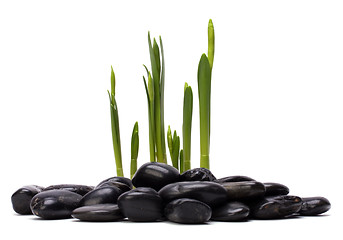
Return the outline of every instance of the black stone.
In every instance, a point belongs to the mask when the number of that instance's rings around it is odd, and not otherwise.
[[[228,182],[234,182],[251,181],[255,181],[255,180],[251,178],[246,176],[236,175],[234,176],[230,176],[218,179],[217,178],[217,182],[221,183]]]
[[[225,188],[221,185],[217,183],[213,182],[203,181],[189,181],[187,182],[180,182],[174,183],[167,185],[160,190],[159,193],[162,198],[165,202],[169,202],[176,199],[183,198],[189,198],[198,200],[203,202],[210,206],[210,207],[217,206],[226,202],[227,200],[227,194]]]
[[[109,203],[113,204],[117,203],[118,196],[119,197],[122,193],[122,192],[119,188],[112,186],[111,187],[107,187],[97,188],[95,189],[83,196],[80,202],[79,206],[88,206],[92,205]]]
[[[272,196],[283,195],[287,195],[289,192],[289,188],[283,184],[277,183],[267,182],[269,183],[263,183],[265,187],[266,191],[265,196]]]
[[[226,182],[220,184],[225,188],[225,189],[227,193],[227,196],[229,200],[247,200],[251,199],[260,198],[264,196],[265,194],[265,188],[263,184],[259,182],[253,181],[243,181],[241,182]]]
[[[331,207],[329,200],[323,197],[309,197],[307,198],[302,198],[302,204],[299,214],[303,216],[313,216],[321,214],[328,211]]]
[[[76,193],[70,191],[64,190],[50,190],[39,193],[32,198],[30,206],[33,214],[40,217],[44,219],[61,219],[70,218],[72,212],[78,205],[82,197],[82,196]]]
[[[122,212],[124,216],[128,218],[128,220],[132,221],[141,222],[149,222],[161,220],[163,217],[163,203],[161,198],[155,190],[151,188],[141,187],[134,189],[124,193],[118,198],[118,205]]]
[[[177,169],[172,166],[162,163],[154,162],[150,162],[142,165],[136,172],[132,180],[133,185],[136,187],[150,187],[156,190],[157,191],[159,190],[166,185],[175,182],[179,181],[180,175]]]
[[[116,177],[111,177],[104,180],[99,183],[96,187],[97,188],[101,185],[105,183],[116,183],[118,182],[126,184],[131,190],[133,187],[132,181],[128,178],[115,176]]]
[[[28,215],[32,214],[30,206],[31,201],[34,196],[42,191],[43,187],[38,186],[34,185],[29,185],[18,189],[19,190],[15,191],[11,197],[11,200],[13,208],[16,213],[24,215]]]
[[[101,222],[115,221],[122,220],[124,217],[121,212],[117,204],[96,204],[98,205],[85,206],[77,208],[72,212],[72,217],[76,218],[82,221]]]
[[[107,187],[115,187],[119,188],[122,192],[125,192],[131,190],[131,189],[128,185],[121,182],[107,181],[109,182],[105,182],[101,184],[96,187],[98,190],[98,188]]]
[[[250,205],[251,215],[253,218],[260,219],[276,219],[286,217],[298,212],[301,209],[302,203],[301,197],[286,195],[285,196],[281,196],[267,197]]]
[[[177,199],[172,201],[167,204],[164,210],[164,214],[167,218],[169,220],[173,222],[181,223],[194,224],[198,224],[208,222],[211,217],[211,208],[206,204],[200,201],[192,199],[186,198]]]
[[[94,187],[92,186],[81,185],[73,184],[61,184],[57,185],[52,185],[47,187],[43,189],[43,191],[56,190],[65,190],[73,192],[81,195],[82,196],[83,196],[94,189]]]
[[[226,204],[216,208],[212,209],[212,215],[211,220],[218,221],[243,221],[247,220],[249,215],[250,211],[249,207],[243,203],[239,202],[228,202]]]
[[[182,173],[180,177],[180,181],[215,181],[216,179],[216,178],[211,172],[211,171],[205,168],[195,168],[186,171]]]

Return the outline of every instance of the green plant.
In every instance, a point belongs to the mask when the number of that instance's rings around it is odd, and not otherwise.
[[[183,114],[183,128],[182,126],[183,132],[183,171],[188,171],[191,167],[191,131],[192,123],[193,101],[193,95],[192,88],[186,83],[185,82],[184,93]]]
[[[154,141],[150,138],[150,159],[152,162],[152,153],[151,155],[153,141],[154,142],[157,160],[158,162],[167,163],[166,151],[165,138],[164,115],[164,77],[165,73],[164,58],[164,54],[162,40],[159,36],[160,49],[154,37],[153,43],[152,44],[149,31],[148,36],[149,49],[151,66],[151,74],[145,66],[149,77],[147,78],[151,77],[151,85],[147,87],[146,81],[144,78],[145,88],[149,90],[147,90],[149,110],[149,121],[154,130],[149,131],[154,134]],[[148,78],[148,86],[150,81]]]
[[[198,67],[198,86],[199,104],[200,126],[200,167],[203,167],[209,169],[209,165],[210,143],[210,121],[211,99],[211,79],[213,63],[214,55],[214,30],[212,21],[210,18],[208,26],[208,57],[206,54],[202,54]]]
[[[120,136],[119,125],[118,109],[115,97],[115,75],[112,66],[111,67],[111,92],[107,91],[109,96],[110,104],[111,122],[112,134],[113,146],[115,158],[117,172],[117,176],[124,176],[123,171],[122,163],[121,146]]]
[[[130,174],[131,180],[137,169],[137,162],[139,147],[139,135],[138,122],[135,122],[135,123],[132,134],[131,141],[131,161]]]
[[[174,130],[174,134],[172,136],[172,132],[170,126],[168,126],[167,137],[168,146],[170,154],[173,167],[179,169],[179,159],[180,143],[180,139],[178,135],[177,134],[176,130]]]

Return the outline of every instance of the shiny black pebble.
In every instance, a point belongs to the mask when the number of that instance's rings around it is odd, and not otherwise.
[[[302,201],[300,197],[294,196],[287,195],[283,196],[268,197],[254,203],[250,205],[251,215],[253,218],[260,219],[276,219],[285,217],[293,214],[299,212],[302,205]]]
[[[323,197],[309,197],[307,198],[302,198],[302,204],[299,214],[303,216],[313,216],[321,214],[328,211],[331,207],[329,200]]]
[[[251,181],[255,181],[255,180],[251,178],[246,176],[236,175],[234,176],[230,176],[218,179],[217,178],[217,182],[221,183],[228,182],[234,182]]]
[[[114,176],[116,177],[111,177],[104,180],[99,183],[96,187],[97,188],[99,188],[99,186],[105,183],[115,183],[119,182],[125,184],[131,189],[133,188],[133,186],[132,182],[129,178]]]
[[[180,177],[180,181],[215,181],[216,179],[216,178],[211,172],[211,171],[205,168],[195,168],[186,171],[182,173]]]
[[[240,182],[225,182],[220,184],[225,188],[229,200],[247,200],[251,199],[260,198],[264,196],[265,194],[265,189],[264,184],[254,181],[244,181]]]
[[[82,197],[81,202],[80,200],[79,206],[88,206],[92,205],[110,203],[114,204],[118,202],[117,201],[118,197],[122,194],[122,192],[119,188],[112,186],[111,187],[107,187],[97,188],[91,191]]]
[[[90,186],[83,185],[71,184],[60,184],[58,185],[52,185],[47,187],[43,189],[43,191],[56,190],[67,190],[81,195],[82,196],[83,196],[94,189],[94,187]]]
[[[115,187],[119,188],[122,192],[125,192],[130,190],[133,189],[128,186],[128,185],[121,182],[107,181],[109,182],[105,182],[101,184],[96,187],[98,190],[98,188],[107,187]]]
[[[267,182],[269,183],[263,183],[265,187],[266,191],[265,196],[270,196],[283,195],[287,195],[289,192],[289,188],[283,184],[277,183]]]
[[[190,181],[186,182],[179,182],[170,184],[162,188],[159,192],[160,195],[165,202],[169,202],[176,199],[183,198],[189,198],[198,200],[203,202],[210,206],[210,207],[217,206],[226,202],[227,200],[227,194],[225,188],[221,185],[217,183],[213,182],[203,181]]]
[[[72,217],[76,218],[82,221],[101,222],[115,221],[122,220],[124,217],[121,212],[117,204],[96,204],[98,205],[86,206],[80,207],[75,209],[72,213]]]
[[[13,208],[16,213],[24,215],[28,215],[32,214],[30,206],[31,201],[34,196],[42,191],[43,187],[38,186],[34,185],[29,185],[18,189],[11,197],[11,200]]]
[[[32,198],[31,203],[31,209],[33,214],[40,217],[44,219],[61,219],[70,218],[72,212],[78,205],[82,197],[82,196],[76,193],[65,190],[50,190],[39,193]]]
[[[210,207],[206,204],[200,201],[192,199],[186,198],[180,198],[182,199],[177,199],[168,203],[164,210],[164,214],[167,218],[169,220],[173,222],[181,223],[194,224],[198,224],[208,222],[211,217],[212,212]]]
[[[243,221],[247,220],[248,216],[249,216],[250,210],[248,206],[240,202],[228,202],[226,204],[216,208],[212,209],[212,215],[211,220],[218,221]]]
[[[163,216],[163,203],[161,198],[157,192],[153,188],[140,187],[135,189],[134,189],[124,193],[118,198],[118,205],[122,212],[124,216],[128,218],[128,220],[138,222],[151,222],[161,220]]]
[[[177,169],[172,166],[162,163],[154,162],[150,162],[142,165],[136,172],[132,180],[133,185],[136,187],[151,187],[157,191],[166,185],[172,183],[179,181],[180,175]]]

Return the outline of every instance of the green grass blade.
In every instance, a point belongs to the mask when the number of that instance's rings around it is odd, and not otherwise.
[[[210,104],[211,82],[211,70],[207,56],[204,53],[201,57],[198,67],[198,92],[199,98],[200,132],[200,167],[209,168],[209,162],[210,140]]]
[[[139,135],[138,122],[136,122],[133,129],[131,140],[131,163],[130,174],[131,180],[137,169],[137,162],[139,147]]]
[[[179,156],[180,144],[180,140],[179,135],[178,137],[176,131],[174,131],[173,142],[173,150],[172,155],[171,157],[173,166],[177,169],[179,169],[179,161],[178,163]]]
[[[214,56],[215,48],[215,39],[213,23],[211,19],[210,18],[208,25],[208,58],[211,71],[213,67]]]
[[[166,149],[165,142],[165,134],[164,115],[164,95],[165,77],[165,69],[164,52],[162,40],[161,36],[159,37],[160,45],[161,57],[161,61],[160,84],[160,93],[161,117],[162,144],[162,150],[164,158],[165,163],[167,163]]]
[[[183,116],[183,170],[186,171],[190,169],[191,167],[191,131],[192,123],[193,101],[193,94],[192,89],[186,82],[185,87],[184,95]]]
[[[181,149],[180,152],[180,157],[179,155],[180,162],[179,167],[180,165],[180,173],[183,173],[184,172],[183,165],[184,165],[183,160],[183,149]]]

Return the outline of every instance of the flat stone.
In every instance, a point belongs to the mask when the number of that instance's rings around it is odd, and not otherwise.
[[[117,204],[96,204],[98,205],[85,206],[74,209],[72,213],[72,217],[76,218],[82,221],[101,222],[115,221],[122,220],[124,217],[121,212]]]
[[[301,209],[302,203],[301,197],[286,195],[285,196],[281,196],[267,197],[263,199],[251,204],[250,207],[252,217],[258,219],[276,219],[286,217],[298,212]]]
[[[119,197],[122,193],[122,191],[118,188],[113,186],[111,187],[107,187],[97,188],[84,195],[81,200],[79,206],[88,206],[92,205],[109,203],[113,204],[117,203],[118,196]]]
[[[197,224],[208,222],[211,217],[212,212],[210,207],[206,204],[200,201],[192,199],[186,198],[177,199],[172,201],[167,204],[164,210],[164,214],[168,220],[178,223]]]
[[[218,179],[217,178],[217,182],[221,183],[228,182],[234,182],[251,181],[255,181],[255,180],[251,178],[246,176],[236,175],[235,176],[231,176],[225,177]]]
[[[23,215],[28,215],[32,214],[30,206],[31,201],[34,196],[42,191],[43,187],[42,187],[35,185],[30,185],[20,188],[12,194],[11,199],[13,210],[17,213]]]
[[[246,200],[260,198],[264,196],[265,194],[265,189],[264,184],[261,183],[256,181],[243,181],[239,182],[225,182],[220,184],[226,189],[228,200]]]
[[[118,205],[122,212],[124,216],[128,218],[128,220],[138,222],[151,222],[161,220],[163,217],[162,212],[163,214],[163,203],[161,198],[157,192],[153,188],[139,187],[129,191],[122,194],[118,199]]]
[[[180,181],[215,181],[216,179],[216,177],[212,174],[210,170],[205,168],[195,168],[186,171],[182,173],[180,177]]]
[[[163,187],[168,184],[179,181],[180,175],[177,169],[167,164],[155,162],[149,162],[144,164],[138,169],[133,177],[132,182],[135,187],[149,187],[154,189],[158,191]]]
[[[39,193],[32,198],[30,206],[33,214],[44,219],[61,219],[70,218],[72,212],[78,205],[82,197],[82,196],[76,193],[70,191],[64,190],[50,190]]]
[[[263,183],[266,189],[265,196],[272,196],[283,195],[287,195],[289,193],[289,189],[288,187],[284,185],[279,183],[267,182],[268,183]]]
[[[323,197],[308,197],[306,198],[302,198],[302,204],[299,214],[303,216],[313,216],[321,214],[327,212],[331,207],[329,200]]]
[[[47,187],[43,189],[43,191],[56,190],[65,190],[73,192],[81,195],[82,196],[83,196],[94,189],[94,187],[92,186],[81,185],[75,184],[61,184],[57,185],[52,185]]]
[[[216,208],[212,209],[212,215],[211,220],[218,221],[225,221],[229,222],[234,221],[243,221],[247,220],[249,215],[250,211],[249,207],[243,203],[239,202],[228,202],[226,204]]]
[[[97,188],[99,188],[99,186],[105,183],[115,183],[119,182],[125,184],[131,189],[133,188],[133,185],[131,179],[128,178],[115,176],[116,177],[111,177],[104,180],[99,183],[96,187]]]
[[[198,200],[210,206],[210,207],[217,206],[226,202],[227,200],[227,194],[225,188],[221,185],[217,183],[213,182],[203,181],[190,181],[186,182],[180,182],[174,183],[167,185],[160,190],[159,193],[162,198],[165,202],[169,202],[176,199],[183,198],[189,198]]]

